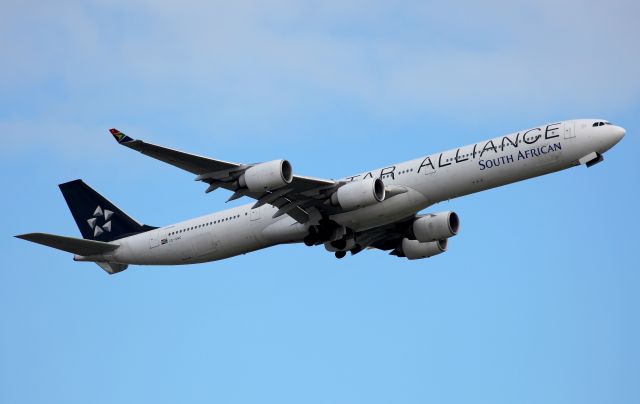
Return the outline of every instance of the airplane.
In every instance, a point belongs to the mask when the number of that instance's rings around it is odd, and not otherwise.
[[[129,216],[81,180],[70,181],[59,186],[83,239],[43,233],[27,233],[15,237],[72,253],[75,261],[94,262],[109,274],[121,273],[131,265],[175,265],[200,263],[220,260],[285,243],[303,243],[308,246],[322,245],[337,258],[344,258],[349,251],[353,256],[367,249],[377,249],[412,260],[432,257],[447,251],[450,238],[460,232],[460,217],[453,211],[419,214],[423,210],[440,202],[581,165],[590,167],[603,161],[603,155],[626,135],[626,130],[603,119],[576,119],[542,125],[473,144],[364,172],[337,180],[317,178],[294,174],[292,165],[284,159],[252,164],[235,163],[187,153],[134,139],[115,129],[109,131],[120,145],[194,174],[195,180],[207,184],[206,193],[222,188],[233,192],[228,201],[249,197],[255,202],[162,227],[145,225]]]

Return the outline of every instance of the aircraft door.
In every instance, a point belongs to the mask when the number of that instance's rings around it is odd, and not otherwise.
[[[250,211],[250,221],[252,222],[256,221],[260,219],[260,207],[253,209]]]
[[[152,249],[157,247],[160,245],[160,241],[159,234],[157,231],[152,231],[154,232],[151,232],[149,241],[150,245],[150,249]]]
[[[575,127],[575,122],[573,121],[569,121],[564,123],[564,139],[570,139],[575,138],[575,130],[574,125]]]

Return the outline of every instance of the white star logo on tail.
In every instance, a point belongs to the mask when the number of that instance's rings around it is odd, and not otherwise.
[[[106,231],[109,232],[111,231],[111,222],[110,218],[112,217],[113,213],[112,211],[106,209],[104,210],[98,205],[91,218],[86,221],[94,232],[94,238],[100,235]],[[97,223],[99,218],[103,217],[105,222],[101,227]]]

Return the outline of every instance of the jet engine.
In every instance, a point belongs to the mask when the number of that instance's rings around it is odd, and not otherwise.
[[[238,180],[240,186],[248,189],[252,192],[261,192],[275,190],[283,187],[291,183],[293,177],[291,164],[286,160],[276,160],[268,162],[260,163],[247,169]]]
[[[410,260],[428,258],[442,253],[447,250],[448,243],[448,239],[444,239],[435,241],[422,243],[416,240],[410,240],[404,237],[399,248],[395,251],[395,255],[402,257],[403,256]]]
[[[441,212],[434,214],[420,217],[414,221],[411,230],[416,240],[423,243],[446,239],[455,235],[458,233],[460,226],[460,221],[458,215],[454,212]]]
[[[371,205],[378,202],[382,202],[385,198],[385,186],[381,179],[377,178],[370,178],[363,180],[350,182],[340,187],[336,192],[331,195],[331,201],[332,205],[341,207],[346,210],[351,210]]]

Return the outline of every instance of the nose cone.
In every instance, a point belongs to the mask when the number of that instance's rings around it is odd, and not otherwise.
[[[618,143],[624,136],[627,132],[622,127],[614,125],[607,125],[605,126],[600,126],[598,129],[602,132],[596,137],[599,139],[600,149],[598,152],[603,153],[610,149]]]
[[[625,129],[619,126],[613,126],[612,129],[612,136],[614,140],[614,144],[616,144],[624,137],[626,133]]]
[[[626,132],[624,128],[615,125],[611,125],[606,127],[606,131],[601,138],[601,142],[602,148],[601,152],[607,151],[617,144],[624,136]]]

